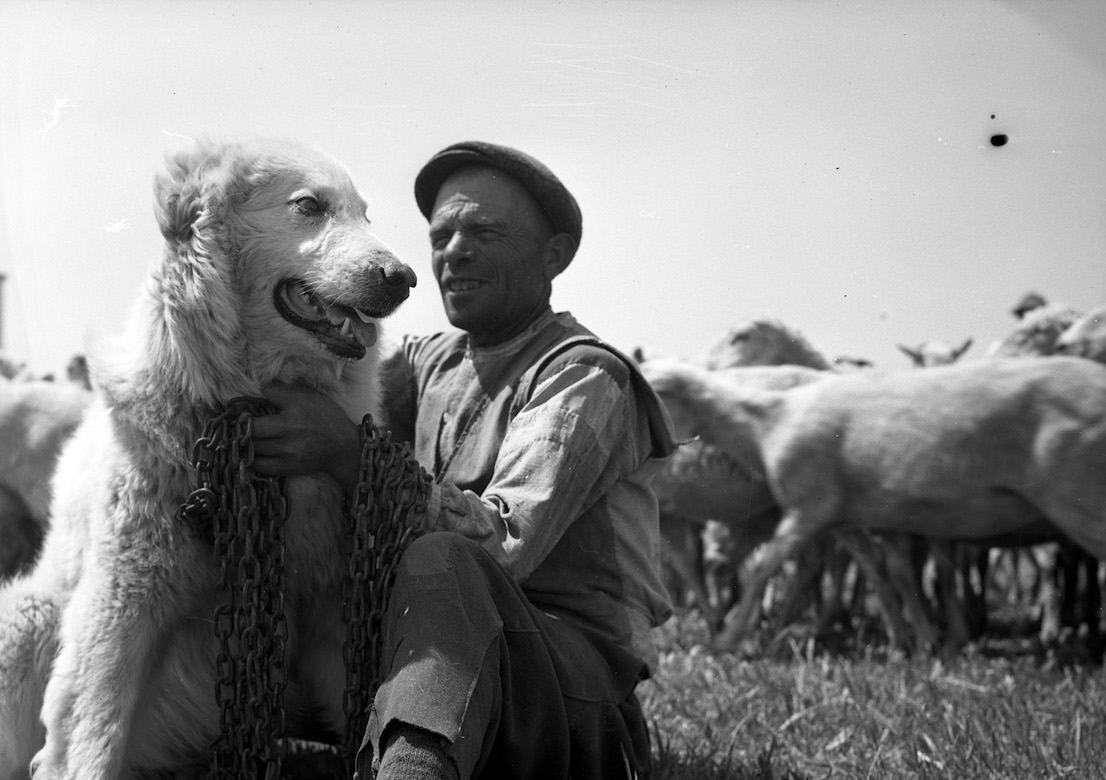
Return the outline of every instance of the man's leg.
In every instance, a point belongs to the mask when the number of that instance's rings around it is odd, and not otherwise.
[[[385,736],[379,771],[376,776],[377,780],[458,780],[457,765],[447,753],[442,737],[417,727],[400,723],[392,726]]]
[[[626,755],[640,766],[640,746],[628,738],[630,724],[620,709],[629,691],[617,692],[606,656],[570,620],[553,618],[533,607],[517,583],[476,544],[455,534],[437,533],[418,538],[402,558],[385,623],[385,680],[375,698],[358,766],[361,780],[369,780],[368,765],[375,751],[382,778],[395,750],[421,746],[424,752],[438,749],[454,762],[458,777],[567,778],[606,778],[615,762],[621,770]]]
[[[554,775],[558,761],[567,764],[568,737],[559,690],[540,632],[533,624],[525,597],[513,579],[476,544],[453,533],[433,533],[415,540],[402,557],[385,620],[385,679],[375,698],[358,766],[361,780],[368,780],[368,762],[376,755],[374,765],[382,768],[388,758],[380,755],[396,729],[410,726],[440,738],[445,754],[455,762],[460,779],[476,776],[498,738],[524,746],[525,762],[549,768],[549,755],[561,755],[553,761]],[[517,708],[522,702],[533,710],[529,719],[500,722],[504,704]],[[518,765],[516,776],[525,777],[532,768]]]

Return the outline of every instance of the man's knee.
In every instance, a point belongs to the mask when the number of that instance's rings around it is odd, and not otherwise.
[[[481,547],[475,542],[453,532],[434,532],[416,538],[405,551],[401,560],[400,573],[410,576],[419,576],[455,572],[460,562],[486,556]]]

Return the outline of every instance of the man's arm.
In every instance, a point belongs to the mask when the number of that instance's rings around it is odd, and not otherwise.
[[[433,529],[455,531],[480,542],[519,580],[525,579],[546,557],[570,525],[622,475],[637,468],[648,453],[650,442],[641,440],[636,405],[627,367],[615,355],[587,346],[587,353],[605,352],[597,359],[578,361],[570,354],[546,371],[530,399],[513,420],[502,445],[491,481],[481,495],[449,485],[434,486],[430,501],[439,505]]]
[[[258,473],[279,476],[325,472],[336,479],[347,494],[352,493],[358,482],[361,447],[358,421],[352,421],[340,406],[323,393],[299,385],[273,384],[264,389],[264,396],[279,408],[279,413],[253,418],[254,468]],[[375,423],[391,431],[394,442],[413,441],[415,399],[407,355],[418,341],[405,339],[402,344],[386,344],[379,365],[383,415]]]

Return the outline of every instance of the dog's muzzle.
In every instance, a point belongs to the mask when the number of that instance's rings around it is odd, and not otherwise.
[[[312,333],[327,350],[344,359],[359,360],[376,341],[377,333],[374,314],[360,309],[326,301],[310,290],[301,279],[284,279],[275,287],[273,295],[275,308],[282,317],[291,324]]]

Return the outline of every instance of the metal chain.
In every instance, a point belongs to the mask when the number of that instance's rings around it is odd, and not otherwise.
[[[410,455],[409,445],[391,442],[390,432],[382,432],[373,424],[371,415],[366,415],[361,422],[362,451],[358,482],[350,512],[351,551],[342,615],[348,629],[342,656],[346,666],[346,685],[343,708],[347,721],[345,752],[347,770],[352,777],[353,764],[368,718],[369,705],[381,683],[385,667],[383,663],[383,621],[400,557],[417,531],[419,515],[425,512],[430,491],[431,478]]]
[[[252,417],[276,411],[265,399],[237,398],[207,424],[193,451],[197,485],[176,515],[213,546],[220,569],[214,624],[218,642],[216,698],[220,705],[220,736],[213,747],[212,778],[276,780],[280,777],[284,728],[283,695],[286,679],[283,654],[288,631],[283,602],[284,547],[282,531],[289,512],[282,479],[253,475]],[[347,723],[343,756],[348,776],[352,776],[354,759],[367,721],[369,704],[381,682],[383,636],[382,623],[399,558],[417,529],[415,514],[424,512],[432,480],[410,455],[408,444],[398,445],[376,428],[367,414],[361,424],[362,455],[358,483],[349,511],[348,540],[350,550],[342,611],[348,634],[342,650],[347,680],[342,704]]]
[[[286,684],[284,649],[288,632],[283,603],[284,544],[283,529],[289,513],[281,478],[253,475],[252,417],[276,411],[264,399],[236,398],[229,401],[224,411],[208,422],[193,451],[198,486],[177,514],[212,541],[220,569],[213,629],[218,640],[216,699],[220,707],[220,736],[213,746],[212,773],[213,778],[260,778],[278,780],[281,774],[281,744],[284,734],[283,692]]]

